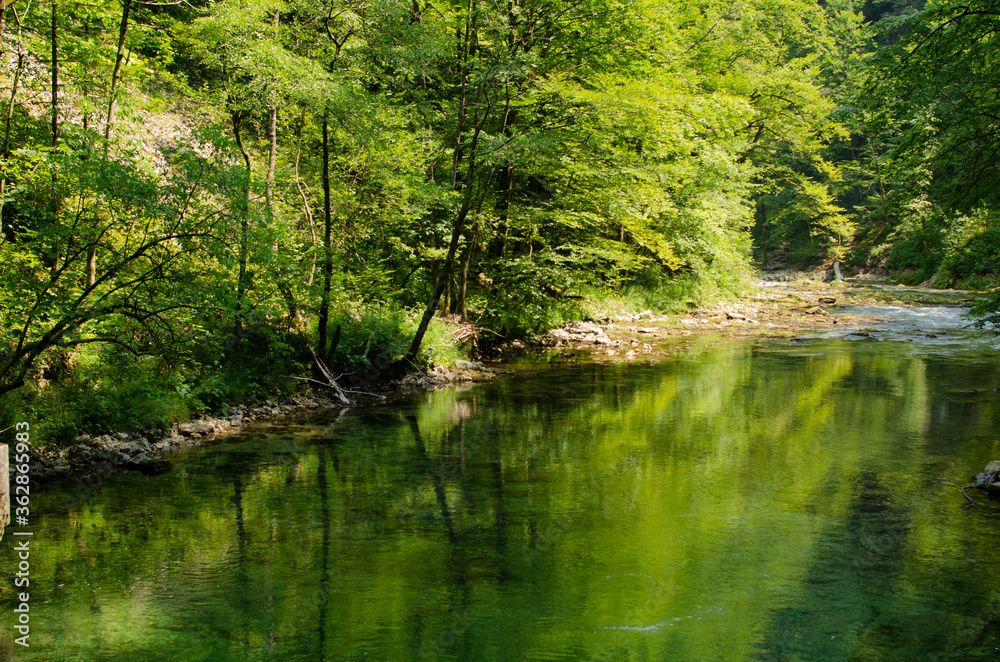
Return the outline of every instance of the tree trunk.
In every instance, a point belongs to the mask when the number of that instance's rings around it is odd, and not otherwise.
[[[243,332],[244,300],[249,287],[247,266],[249,253],[250,205],[250,194],[251,162],[242,141],[241,133],[243,114],[239,110],[231,113],[235,141],[244,161],[246,174],[241,199],[239,204],[240,224],[240,233],[238,251],[238,277],[234,331],[237,343],[241,341]]]
[[[324,360],[327,365],[331,365],[335,352],[338,347],[342,332],[342,327],[338,324],[335,329],[333,336],[330,340],[330,345],[325,355]]]
[[[265,189],[266,211],[269,221],[273,216],[273,189],[276,164],[278,107],[276,103],[269,111],[268,133],[269,145],[269,151],[268,166],[265,181]],[[273,23],[276,28],[279,22],[279,11],[275,10],[273,17]]]
[[[9,5],[13,3],[14,0],[0,0],[0,59],[2,59],[5,53],[5,44],[4,33],[6,12]]]
[[[87,256],[87,288],[92,287],[96,281],[96,272],[97,268],[96,259],[96,252],[97,246],[92,244],[92,245],[88,247]]]
[[[442,268],[435,291],[425,310],[417,331],[406,355],[407,360],[411,362],[416,358],[422,344],[422,340],[425,334],[443,293],[446,288],[450,287],[452,266],[459,242],[460,237],[464,229],[466,219],[472,206],[472,196],[474,176],[476,171],[475,157],[477,144],[481,129],[481,124],[476,127],[470,150],[468,171],[465,182],[465,194],[462,205],[456,217],[447,255]]]
[[[463,158],[462,139],[465,128],[465,123],[468,106],[469,56],[471,49],[472,33],[475,28],[473,17],[474,9],[474,0],[467,0],[464,36],[460,30],[456,30],[461,40],[459,47],[459,55],[462,61],[462,74],[460,98],[458,112],[455,143],[451,176],[451,184],[453,189],[457,186],[459,166]]]
[[[125,57],[125,41],[127,33],[129,16],[132,0],[122,0],[123,4],[123,10],[120,24],[116,60],[112,75],[107,117],[104,137],[106,141],[110,140],[114,115],[116,104],[117,90],[121,77],[121,73]]]
[[[275,106],[269,110],[269,121],[268,130],[269,148],[268,167],[265,180],[265,196],[268,218],[273,217],[273,191],[276,166],[277,139],[276,130],[278,118],[278,108]]]
[[[52,0],[51,7],[51,134],[51,144],[54,149],[58,147],[59,130],[58,117],[58,26],[57,22],[58,4],[57,0]]]
[[[18,64],[12,84],[10,100],[8,106],[6,119],[3,145],[0,149],[0,154],[4,159],[8,159],[10,155],[10,143],[11,127],[14,105],[20,79],[24,66],[24,57],[23,53],[19,53],[18,58]],[[3,242],[3,209],[6,196],[6,172],[0,172],[0,242]]]
[[[762,266],[767,263],[767,209],[765,204],[761,201],[759,205],[761,224],[762,238],[761,242],[762,248]]]
[[[324,206],[323,273],[324,285],[320,308],[318,324],[319,328],[319,343],[318,352],[320,356],[325,356],[327,352],[327,326],[329,322],[330,300],[332,285],[333,262],[332,255],[332,218],[329,161],[329,113],[325,109],[322,126],[322,182],[324,197]]]
[[[51,144],[54,152],[58,147],[59,142],[58,99],[58,4],[57,0],[52,0],[51,7]],[[52,245],[47,256],[47,262],[54,279],[58,274],[59,268],[60,251],[58,245]],[[50,207],[53,225],[57,223],[60,209],[60,201],[53,190],[53,197]],[[57,180],[58,176],[54,168],[51,177],[54,184]]]
[[[315,249],[317,241],[316,231],[313,216],[308,199],[304,190],[300,176],[299,166],[301,150],[301,132],[305,121],[304,110],[296,131],[296,144],[295,169],[294,174],[296,186],[303,203],[303,211],[307,221],[311,235],[313,251],[309,275],[306,284],[309,288],[312,286],[315,276],[316,264]]]
[[[463,262],[463,267],[458,296],[458,312],[463,321],[467,321],[468,317],[467,306],[467,294],[468,276],[473,255],[476,235],[475,224],[471,230],[465,237],[468,243]]]

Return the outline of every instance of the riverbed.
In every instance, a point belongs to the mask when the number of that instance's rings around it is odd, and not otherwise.
[[[413,395],[390,404],[279,423],[177,456],[173,472],[153,477],[127,473],[80,479],[32,496],[31,648],[15,651],[19,660],[993,660],[1000,654],[1000,508],[976,492],[976,506],[967,508],[959,490],[1000,451],[1000,376],[996,337],[969,329],[960,308],[860,306],[837,313],[863,322],[782,339],[728,338],[713,334],[666,339],[650,358],[604,365],[579,356],[520,361],[494,382]],[[0,566],[10,579],[16,563],[8,537]],[[8,580],[2,595],[11,615],[15,591]]]

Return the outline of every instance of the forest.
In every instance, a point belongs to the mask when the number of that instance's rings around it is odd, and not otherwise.
[[[748,288],[757,269],[822,267],[838,260],[847,273],[883,273],[903,283],[995,291],[1000,262],[1000,0],[447,0],[0,0],[0,430],[31,413],[41,437],[68,442],[76,433],[166,424],[197,413],[298,388],[319,364],[337,375],[363,374],[380,379],[474,354],[593,314],[598,308],[675,311]],[[1000,294],[979,310],[982,321],[1000,320]]]

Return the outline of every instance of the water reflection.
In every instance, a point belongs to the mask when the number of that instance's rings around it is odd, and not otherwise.
[[[20,657],[43,660],[492,660],[559,659],[624,660],[993,659],[1000,641],[1000,581],[994,505],[963,511],[957,484],[998,456],[998,370],[992,356],[976,353],[913,356],[907,343],[854,343],[814,338],[802,343],[704,342],[660,366],[582,366],[554,368],[473,388],[424,394],[404,403],[290,427],[188,453],[171,474],[154,477],[118,475],[68,505],[57,491],[37,496],[39,552],[32,587],[33,646]]]

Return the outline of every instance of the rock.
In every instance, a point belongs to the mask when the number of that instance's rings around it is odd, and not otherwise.
[[[827,312],[818,306],[814,306],[807,309],[805,311],[806,314],[815,315],[827,315]]]
[[[652,319],[653,315],[651,310],[646,310],[639,313],[636,317],[637,320],[648,319]]]
[[[996,482],[1000,479],[1000,460],[995,460],[987,464],[984,471],[973,477],[973,481],[977,486],[984,487]]]
[[[576,322],[566,326],[564,330],[574,334],[594,335],[601,336],[606,336],[604,329],[597,324],[584,322]]]
[[[214,427],[211,423],[198,421],[191,422],[181,423],[177,427],[179,433],[184,436],[188,437],[199,438],[203,435],[214,434]]]
[[[836,303],[837,299],[833,297],[820,297],[817,301],[821,304],[831,305]]]
[[[737,320],[743,320],[747,317],[741,313],[733,311],[727,311],[726,316],[728,319]]]

